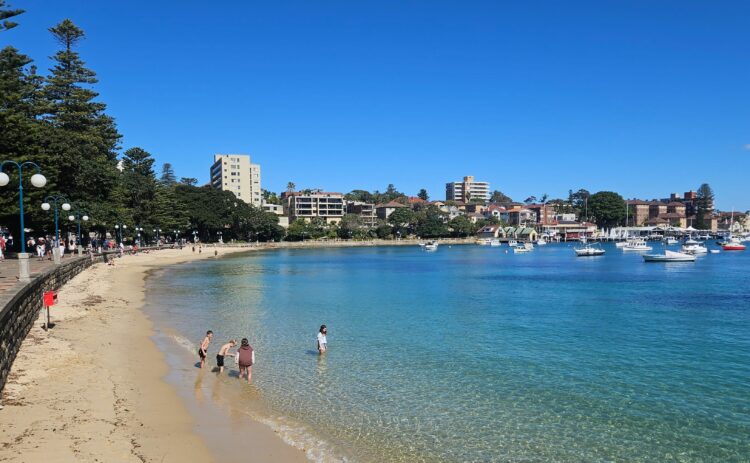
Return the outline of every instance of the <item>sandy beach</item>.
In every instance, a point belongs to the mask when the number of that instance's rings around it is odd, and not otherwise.
[[[189,260],[213,258],[213,250],[209,249],[198,255],[187,247],[182,250],[165,250],[117,259],[115,267],[97,263],[76,277],[59,291],[59,304],[52,309],[52,320],[56,325],[48,332],[43,331],[41,316],[23,344],[2,395],[2,408],[0,412],[0,462],[206,462],[223,460],[229,454],[219,455],[196,431],[196,420],[173,387],[162,379],[168,374],[168,366],[153,340],[153,325],[142,311],[146,272]],[[303,452],[288,445],[266,425],[248,421],[237,424],[235,435],[217,436],[217,441],[232,447],[231,454],[258,462],[307,462]],[[222,255],[248,249],[223,247],[220,251]]]

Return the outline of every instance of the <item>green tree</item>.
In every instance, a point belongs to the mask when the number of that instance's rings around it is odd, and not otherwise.
[[[338,236],[343,239],[348,239],[357,238],[361,239],[366,228],[363,224],[361,217],[356,214],[345,214],[338,225]]]
[[[467,237],[477,232],[475,226],[468,217],[461,215],[456,217],[449,222],[449,227],[451,230],[453,235],[457,237]]]
[[[417,197],[425,201],[427,201],[429,200],[429,196],[427,190],[425,189],[420,189],[417,195]]]
[[[714,201],[714,193],[711,187],[706,183],[704,183],[699,186],[697,193],[696,208],[696,216],[694,224],[694,227],[698,229],[710,229],[710,216],[713,211]]]
[[[492,203],[501,204],[509,204],[513,202],[512,198],[506,195],[500,191],[498,190],[494,190],[490,198],[490,202]]]
[[[296,185],[295,183],[290,181],[290,182],[287,183],[287,192],[291,193],[296,191]]]
[[[365,190],[353,190],[345,195],[345,200],[352,201],[368,203],[373,203],[377,201],[373,194]]]
[[[162,170],[159,182],[164,185],[171,186],[176,185],[177,181],[175,173],[171,163],[164,163],[162,166]]]
[[[56,158],[44,167],[51,184],[61,193],[69,197],[89,202],[107,202],[118,180],[119,173],[116,168],[118,143],[120,138],[113,119],[105,114],[106,104],[94,100],[99,95],[89,87],[97,82],[95,73],[87,68],[74,48],[84,37],[84,32],[71,21],[67,19],[49,30],[62,47],[52,58],[55,64],[43,90],[49,113],[44,117],[54,127],[49,141],[50,151]]]
[[[598,226],[603,227],[610,227],[618,225],[624,220],[626,212],[625,202],[619,194],[609,191],[600,191],[588,198],[588,207],[592,216],[594,217]]]
[[[578,214],[588,218],[589,214],[588,205],[588,201],[591,195],[589,191],[585,189],[580,189],[577,191],[569,190],[569,196],[568,201],[574,209]]]
[[[414,213],[411,209],[405,207],[396,209],[387,217],[387,222],[392,225],[394,234],[398,234],[403,237],[411,233],[416,221],[416,217]]]
[[[189,186],[196,186],[198,182],[199,181],[195,178],[191,177],[181,177],[180,182],[181,184]]]
[[[12,29],[18,24],[8,19],[19,15],[25,12],[24,10],[20,9],[14,9],[6,8],[10,5],[6,5],[5,0],[0,0],[0,31]]]
[[[136,147],[127,150],[123,155],[123,166],[122,179],[126,192],[126,205],[131,211],[133,223],[137,225],[162,225],[153,223],[154,209],[154,200],[157,184],[153,168],[154,160],[149,153],[141,148]]]
[[[431,206],[422,210],[417,218],[417,223],[415,229],[415,233],[419,236],[425,238],[433,238],[449,236],[450,235],[450,231],[446,223],[446,215],[435,206]]]

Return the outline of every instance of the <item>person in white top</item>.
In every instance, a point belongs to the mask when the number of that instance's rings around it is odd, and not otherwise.
[[[321,325],[319,332],[317,336],[317,344],[320,355],[324,354],[327,349],[327,339],[326,337],[327,333],[327,329],[326,325]]]

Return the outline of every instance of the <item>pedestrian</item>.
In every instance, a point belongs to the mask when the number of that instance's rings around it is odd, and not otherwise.
[[[236,346],[236,340],[232,339],[225,344],[221,347],[216,357],[217,363],[218,368],[219,366],[219,373],[222,373],[224,368],[224,361],[226,356],[229,355],[229,350]]]
[[[206,359],[208,347],[213,336],[213,332],[209,329],[200,345],[198,352],[200,359],[200,368],[203,368]]]
[[[7,244],[6,240],[4,236],[0,235],[0,261],[4,261],[5,260],[5,256],[4,256],[6,248],[6,244]]]
[[[242,379],[243,375],[246,375],[248,383],[252,383],[252,366],[255,361],[254,350],[249,344],[248,338],[243,338],[241,341],[241,345],[236,354],[236,361],[239,367],[239,374],[238,378]]]
[[[319,332],[317,335],[317,343],[319,355],[323,355],[327,350],[327,328],[325,324],[320,326]]]

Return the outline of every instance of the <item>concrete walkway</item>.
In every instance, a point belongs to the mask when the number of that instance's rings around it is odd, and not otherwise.
[[[18,284],[18,261],[15,259],[6,259],[0,262],[0,294],[4,293]],[[29,258],[30,270],[30,276],[32,280],[39,274],[53,267],[54,265],[53,261],[45,259],[41,262],[35,257]],[[67,262],[77,257],[76,255],[71,255],[67,254],[62,258],[62,263]]]

